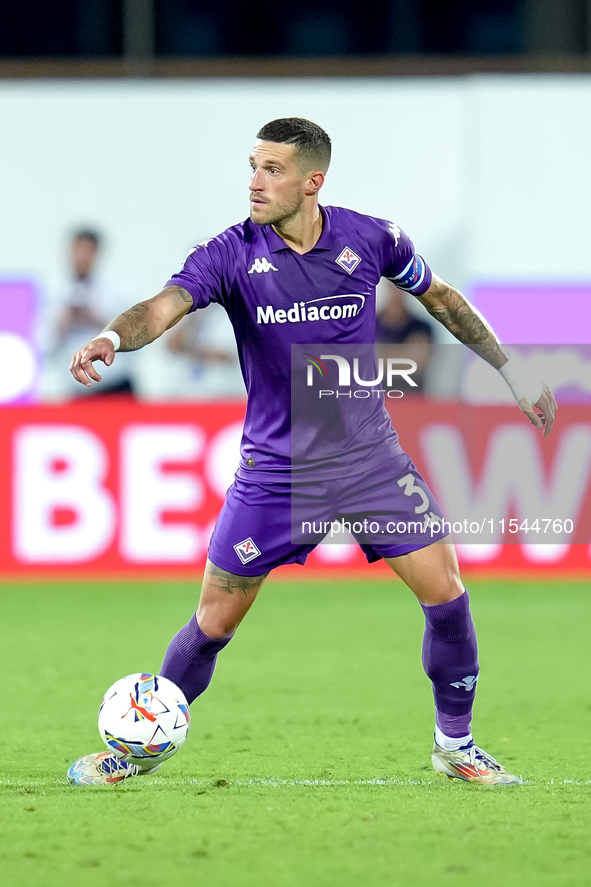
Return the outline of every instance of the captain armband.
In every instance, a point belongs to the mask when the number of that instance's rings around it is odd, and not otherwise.
[[[400,289],[413,294],[420,289],[421,293],[425,291],[430,286],[432,275],[431,270],[424,260],[420,255],[415,254],[402,273],[394,277],[387,278]]]

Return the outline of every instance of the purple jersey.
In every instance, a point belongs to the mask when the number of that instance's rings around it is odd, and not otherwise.
[[[224,305],[234,329],[248,400],[238,475],[247,479],[275,480],[292,468],[292,346],[323,342],[322,347],[367,345],[375,342],[375,290],[382,275],[401,288],[419,296],[431,286],[431,272],[405,233],[393,223],[338,207],[321,207],[324,228],[314,248],[302,256],[290,248],[269,225],[259,226],[248,220],[195,247],[167,284],[181,286],[193,296],[193,311],[215,301]],[[354,451],[355,461],[366,465],[371,453],[385,443],[394,454],[402,452],[382,399],[373,398],[344,423],[340,439],[335,440],[334,425],[331,433],[322,435],[325,449],[317,455],[319,460]]]

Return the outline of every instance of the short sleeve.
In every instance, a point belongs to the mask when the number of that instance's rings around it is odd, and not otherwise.
[[[429,289],[432,281],[432,272],[423,258],[415,252],[414,245],[406,233],[393,222],[383,222],[383,266],[382,275],[390,280],[399,288],[415,295],[421,295]]]
[[[187,290],[193,299],[193,305],[190,311],[205,307],[212,302],[218,302],[223,303],[227,289],[225,281],[228,265],[227,249],[220,236],[198,244],[192,248],[173,276],[167,281],[166,286],[180,286]]]

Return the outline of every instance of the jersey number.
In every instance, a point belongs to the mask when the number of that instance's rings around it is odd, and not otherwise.
[[[397,482],[400,487],[404,487],[404,496],[410,496],[415,493],[419,495],[421,499],[421,504],[416,506],[414,510],[416,514],[423,514],[429,507],[429,500],[423,489],[416,484],[416,480],[412,474],[408,474],[401,478]]]

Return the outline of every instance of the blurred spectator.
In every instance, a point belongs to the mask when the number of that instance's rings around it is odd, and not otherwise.
[[[405,358],[414,360],[417,364],[417,371],[411,376],[417,384],[416,388],[404,388],[405,395],[424,391],[425,372],[433,353],[434,338],[431,326],[428,322],[417,317],[407,306],[407,295],[387,280],[382,284],[386,288],[384,301],[376,317],[376,349],[378,358]],[[399,387],[394,379],[394,385],[389,387]]]
[[[223,307],[215,302],[208,307],[188,316],[165,337],[168,353],[169,366],[165,388],[160,391],[160,395],[170,395],[196,399],[215,397],[239,397],[245,393],[232,326]]]
[[[50,400],[83,395],[87,393],[70,375],[69,366],[72,355],[84,344],[102,331],[109,322],[131,304],[129,292],[124,292],[105,281],[97,272],[101,246],[101,237],[94,231],[85,229],[77,231],[71,239],[69,260],[70,266],[68,277],[53,295],[48,313],[47,345],[44,384],[44,393]],[[95,395],[133,392],[131,373],[132,355],[118,354],[114,364],[108,368],[101,364],[100,370],[103,380],[100,386],[95,386],[87,392]]]

